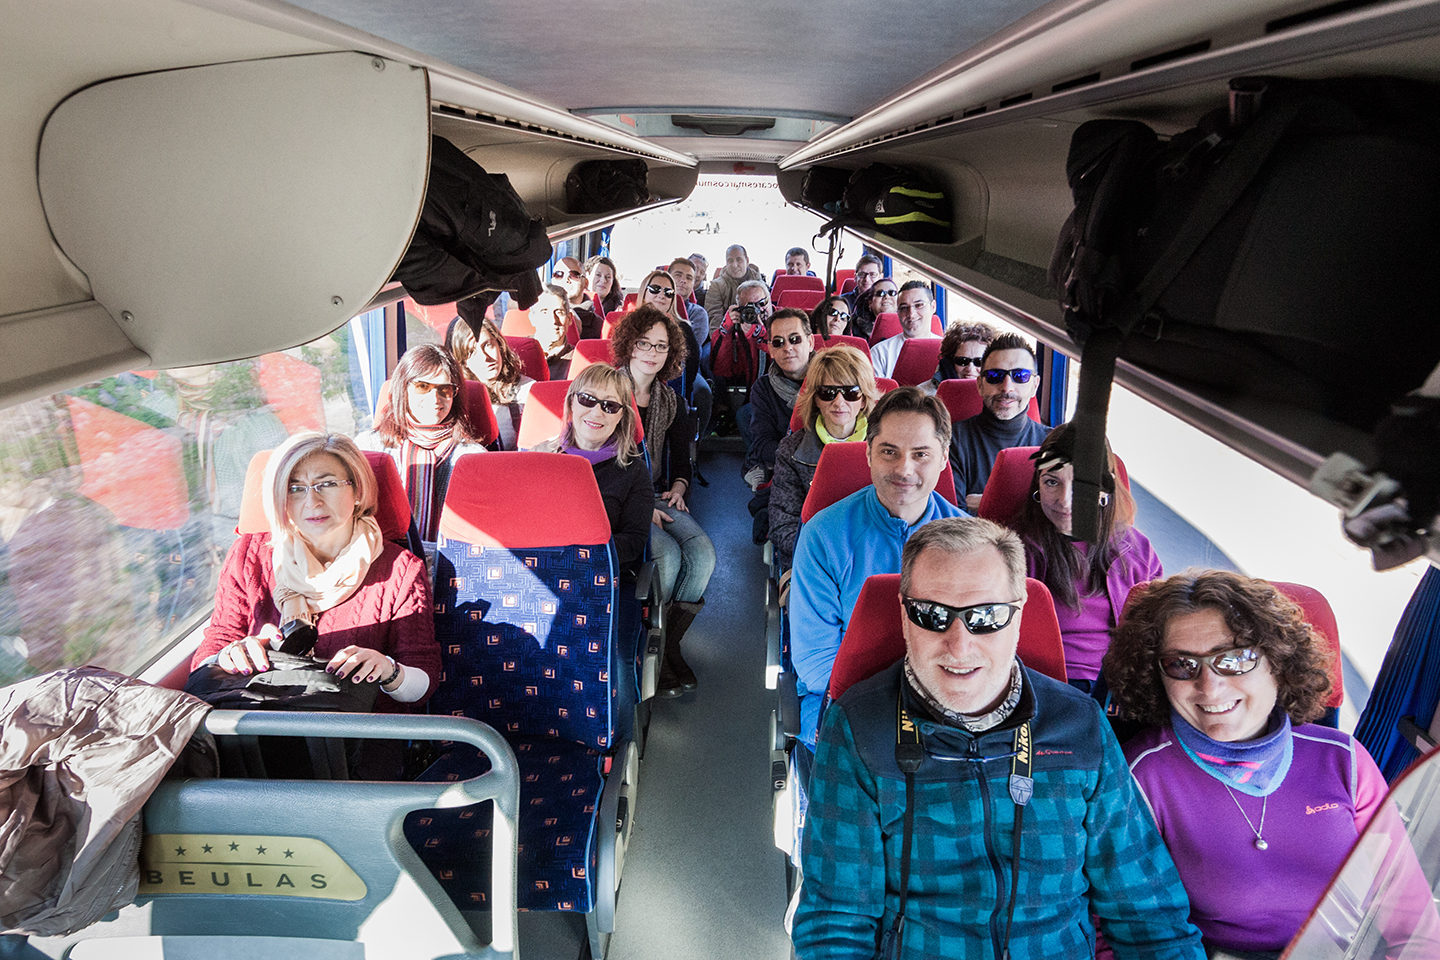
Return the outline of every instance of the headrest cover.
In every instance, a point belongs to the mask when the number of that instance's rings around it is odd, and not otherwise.
[[[581,457],[564,454],[529,452],[504,452],[464,455],[453,466],[439,531],[444,538],[489,547],[533,548],[607,543],[611,537],[609,522],[590,464]]]

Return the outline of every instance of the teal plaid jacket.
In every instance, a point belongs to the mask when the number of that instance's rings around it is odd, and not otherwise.
[[[1094,955],[1094,916],[1117,959],[1204,960],[1199,931],[1188,922],[1189,900],[1107,722],[1095,701],[1077,690],[1026,669],[1021,701],[1006,724],[978,736],[932,721],[906,685],[907,709],[917,719],[927,756],[917,774],[911,873],[902,958],[999,959],[1012,883],[1019,883],[1010,946],[1012,960],[1067,960]],[[880,938],[898,912],[905,783],[894,759],[896,703],[902,684],[899,664],[853,687],[827,711],[817,745],[803,845],[803,887],[792,934],[800,960],[876,957]],[[1012,868],[1015,804],[1008,789],[1015,728],[1027,718],[1034,718],[1034,794],[1024,813],[1018,879]]]

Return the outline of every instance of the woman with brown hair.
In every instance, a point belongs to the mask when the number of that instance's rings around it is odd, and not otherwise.
[[[521,359],[491,320],[483,320],[479,338],[474,334],[466,321],[458,317],[452,320],[447,332],[447,345],[467,378],[477,380],[485,385],[495,412],[499,429],[498,449],[509,451],[515,450],[519,425],[530,386],[536,381],[523,373]]]
[[[1201,930],[1207,950],[1247,957],[1277,957],[1307,918],[1357,838],[1382,805],[1388,787],[1365,748],[1347,734],[1309,722],[1321,717],[1330,687],[1330,655],[1326,643],[1305,620],[1300,608],[1267,582],[1224,571],[1187,572],[1137,588],[1105,656],[1104,668],[1114,701],[1125,718],[1148,726],[1125,745],[1125,752],[1191,899],[1191,920]]]
[[[661,696],[676,696],[696,686],[696,678],[681,654],[680,642],[704,603],[703,595],[715,566],[715,547],[689,512],[686,497],[694,473],[688,449],[693,432],[687,411],[677,394],[665,383],[682,371],[687,353],[680,321],[671,313],[645,303],[623,317],[611,333],[611,348],[620,370],[631,380],[645,430],[656,497],[653,503],[651,545],[663,599],[668,603],[666,657],[660,683]]]
[[[463,400],[464,377],[459,364],[448,351],[435,344],[422,344],[408,350],[402,357],[390,379],[390,405],[374,429],[358,435],[355,442],[362,449],[386,452],[395,462],[408,497],[417,531],[427,544],[437,540],[439,520],[453,463],[461,454],[485,452],[476,427]]]

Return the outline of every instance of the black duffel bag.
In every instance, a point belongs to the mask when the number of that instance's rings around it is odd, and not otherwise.
[[[425,200],[415,234],[393,277],[419,305],[445,304],[488,291],[514,293],[521,309],[528,309],[542,292],[535,270],[549,260],[553,251],[542,220],[532,217],[505,175],[488,173],[447,139],[432,135],[430,170]]]
[[[648,167],[644,160],[637,159],[619,160],[594,160],[581,162],[572,169],[565,181],[566,206],[569,212],[577,214],[596,214],[642,206],[649,202]]]
[[[1440,358],[1440,325],[1433,321],[1440,252],[1440,85],[1383,76],[1308,81],[1246,77],[1231,82],[1231,103],[1165,143],[1135,121],[1097,120],[1080,125],[1072,137],[1066,172],[1076,201],[1052,257],[1051,270],[1071,337],[1082,347],[1075,472],[1075,499],[1076,536],[1094,530],[1110,384],[1118,356],[1283,433],[1292,422],[1333,423],[1368,434],[1396,400],[1420,385]],[[1384,370],[1362,376],[1351,358],[1372,345],[1383,350]]]

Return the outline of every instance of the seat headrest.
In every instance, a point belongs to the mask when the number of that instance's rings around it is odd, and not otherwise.
[[[866,454],[867,444],[862,442],[829,443],[823,448],[810,489],[802,506],[801,521],[806,523],[819,511],[871,484],[871,476]],[[958,505],[952,470],[947,460],[937,481],[935,491],[947,500]]]
[[[505,335],[505,339],[520,358],[523,374],[537,381],[545,381],[549,379],[549,372],[543,349],[534,337]]]
[[[532,449],[543,442],[559,435],[563,421],[563,410],[565,398],[572,380],[559,380],[533,383],[523,411],[517,435],[517,447],[522,450]],[[636,443],[644,443],[643,423],[637,415],[636,422]]]
[[[832,669],[828,691],[831,700],[836,700],[850,687],[895,663],[906,651],[901,619],[904,615],[899,598],[900,573],[873,575],[866,579],[849,621]],[[1063,644],[1051,594],[1040,580],[1026,578],[1026,604],[1022,612],[1017,654],[1026,667],[1064,683],[1067,679]]]
[[[611,537],[609,522],[590,463],[581,457],[555,453],[519,452],[492,453],[463,455],[453,466],[439,528],[443,538],[485,547],[534,548],[607,543]]]
[[[577,342],[571,360],[568,372],[571,380],[575,379],[582,370],[594,363],[604,363],[615,365],[610,341],[606,339],[582,339]]]
[[[388,540],[405,540],[408,536],[411,519],[410,504],[394,461],[386,453],[375,451],[363,451],[375,475],[377,483],[377,506],[376,519],[383,537]],[[237,529],[238,534],[267,533],[270,529],[264,513],[262,486],[264,472],[273,450],[262,450],[254,455],[248,464]]]
[[[480,435],[479,442],[486,446],[493,443],[499,435],[498,421],[486,389],[481,382],[473,380],[465,380],[463,386],[463,397],[472,421]],[[378,426],[389,411],[390,401],[391,381],[387,380],[381,384],[372,425]]]
[[[1039,449],[1036,445],[1001,449],[997,456],[977,510],[977,515],[1003,525],[1011,525],[1022,509],[1034,476],[1036,462],[1029,458]],[[1128,491],[1130,485],[1127,471],[1122,460],[1116,456],[1117,477]]]

